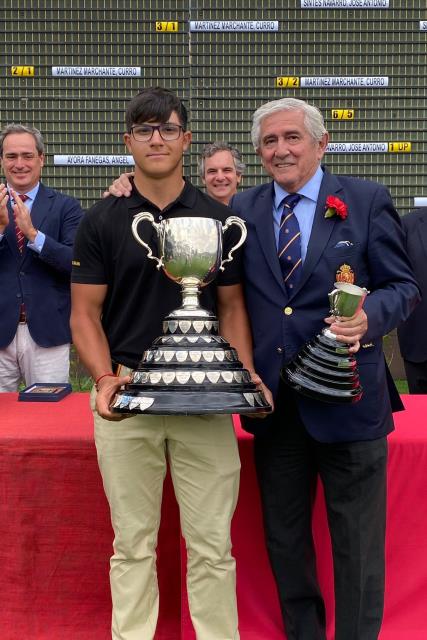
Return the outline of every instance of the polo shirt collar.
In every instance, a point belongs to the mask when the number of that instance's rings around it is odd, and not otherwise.
[[[179,203],[181,205],[188,208],[194,208],[197,196],[197,191],[190,181],[184,178],[185,185],[176,200],[170,203],[163,211],[166,212],[170,210],[174,205]],[[135,209],[141,210],[141,206],[148,206],[151,208],[159,209],[156,205],[143,196],[137,189],[134,184],[133,178],[131,178],[132,188],[131,194],[127,199],[128,208],[132,210]]]

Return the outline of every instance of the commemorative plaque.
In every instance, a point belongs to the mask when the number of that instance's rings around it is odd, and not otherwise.
[[[200,217],[181,217],[166,219],[159,223],[155,222],[151,213],[141,212],[134,217],[132,231],[135,238],[146,250],[148,258],[156,261],[158,269],[162,268],[165,274],[181,286],[182,306],[170,312],[163,322],[163,332],[144,353],[138,367],[132,372],[130,381],[116,395],[111,406],[113,412],[120,413],[175,414],[190,415],[216,413],[248,413],[267,412],[271,409],[262,392],[252,381],[249,373],[238,359],[237,351],[223,338],[218,334],[218,320],[212,312],[201,307],[199,303],[200,289],[209,284],[232,258],[232,253],[243,244],[246,237],[246,228],[242,219],[234,216],[228,217],[224,226],[216,219]],[[151,223],[157,233],[159,257],[154,256],[150,247],[138,235],[138,225],[143,221]],[[241,231],[240,239],[230,251],[226,259],[222,260],[223,233],[232,225],[237,225]]]
[[[324,402],[336,404],[345,403],[354,403],[360,400],[363,392],[359,379],[356,360],[353,354],[349,353],[349,346],[337,340],[335,335],[327,327],[301,350],[296,359],[282,370],[282,376],[288,385],[301,394]],[[338,318],[343,317],[350,317],[360,310],[368,291],[364,288],[348,283],[335,283],[335,289],[328,294],[330,305],[330,314]]]

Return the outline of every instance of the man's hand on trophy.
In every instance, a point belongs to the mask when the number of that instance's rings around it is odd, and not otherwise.
[[[274,403],[272,394],[268,387],[263,383],[261,378],[255,371],[250,371],[251,379],[252,382],[257,385],[257,389],[263,392],[264,395],[267,402],[271,405],[272,409],[268,411],[264,412],[260,412],[252,414],[246,414],[251,418],[264,418],[269,415],[274,411]]]
[[[97,385],[96,408],[97,412],[102,418],[113,421],[120,421],[135,414],[113,413],[110,409],[111,404],[116,394],[122,385],[129,383],[132,380],[130,375],[121,377],[113,376],[104,376]]]
[[[113,195],[117,197],[123,196],[128,197],[131,195],[132,187],[130,180],[130,178],[134,176],[134,172],[128,172],[122,174],[109,186],[107,190],[103,192],[103,198]]]
[[[344,317],[338,318],[331,316],[325,318],[325,322],[330,325],[330,329],[333,334],[335,334],[337,340],[350,345],[349,350],[350,353],[356,353],[360,347],[360,341],[367,331],[368,327],[368,319],[365,312],[362,308],[353,316],[348,318]]]

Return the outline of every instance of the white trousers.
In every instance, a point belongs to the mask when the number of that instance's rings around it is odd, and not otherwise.
[[[198,640],[239,640],[235,584],[235,561],[231,554],[230,526],[237,500],[240,471],[238,448],[231,416],[208,415],[202,416],[157,416],[140,414],[119,422],[106,421],[95,414],[95,442],[105,490],[110,505],[114,536],[110,575],[113,606],[112,640],[150,640],[154,638],[158,615],[159,599],[156,571],[156,548],[161,509],[162,491],[168,460],[176,496],[180,510],[181,527],[187,546],[187,584],[190,613]],[[95,391],[92,391],[92,405],[94,409]]]
[[[0,349],[0,392],[14,392],[18,390],[20,382],[24,381],[27,386],[37,383],[67,383],[69,379],[69,354],[70,348],[69,344],[46,348],[38,346],[31,337],[26,323],[19,323],[15,337],[5,349]]]

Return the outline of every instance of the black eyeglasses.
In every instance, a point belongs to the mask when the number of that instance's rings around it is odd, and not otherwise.
[[[178,139],[183,129],[181,125],[170,123],[165,123],[158,125],[152,125],[144,123],[142,124],[133,125],[130,130],[132,135],[136,141],[146,142],[150,141],[155,131],[158,131],[161,137],[165,141],[172,141]]]

